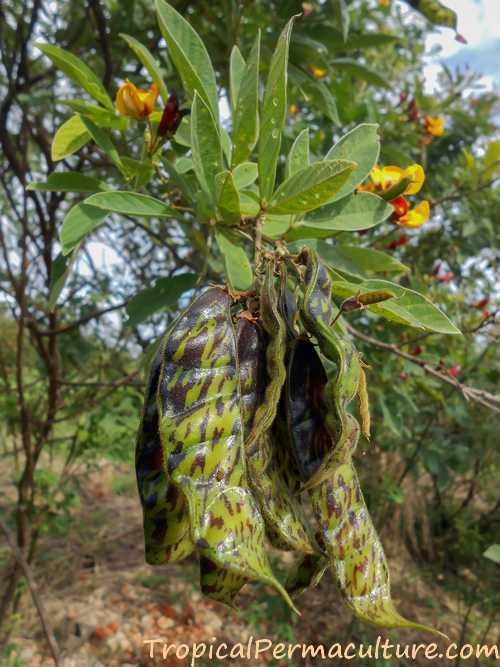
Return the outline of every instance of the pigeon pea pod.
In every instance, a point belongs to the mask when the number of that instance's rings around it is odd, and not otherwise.
[[[157,394],[161,365],[161,349],[155,355],[150,372],[145,397],[143,413],[136,442],[136,476],[143,513],[143,519],[145,543],[145,558],[148,563],[154,565],[181,560],[193,552],[194,548],[189,529],[189,516],[185,500],[168,478],[163,463],[163,455],[159,432],[159,419],[157,403]]]
[[[359,427],[354,417],[346,412],[346,407],[358,390],[360,369],[357,355],[350,341],[342,340],[338,331],[330,326],[331,312],[326,300],[331,303],[331,291],[328,275],[312,251],[306,251],[304,255],[306,260],[305,288],[302,308],[303,318],[310,333],[316,336],[323,354],[337,364],[337,374],[325,387],[326,409],[334,412],[332,420],[328,414],[325,423],[332,436],[332,453],[325,458],[320,478],[316,472],[311,479],[316,480],[309,490],[314,512],[321,530],[321,540],[328,555],[335,580],[345,602],[357,616],[372,624],[385,627],[408,627],[435,632],[432,628],[409,621],[398,613],[391,598],[389,572],[383,548],[366,506],[351,456],[358,439]]]
[[[294,609],[293,604],[285,590],[273,575],[265,549],[264,539],[265,531],[264,522],[246,481],[243,452],[243,426],[241,412],[241,393],[235,331],[231,315],[231,298],[222,288],[210,288],[192,302],[188,309],[177,319],[163,345],[158,398],[161,440],[165,465],[170,479],[188,504],[191,537],[202,560],[202,584],[205,593],[229,603],[246,580],[256,580],[269,584],[278,590]]]
[[[267,535],[273,545],[281,549],[312,553],[314,541],[310,533],[300,500],[297,495],[299,479],[293,476],[293,465],[288,448],[276,428],[260,429],[260,434],[249,453],[249,440],[245,443],[246,461],[249,483],[265,521]],[[263,287],[269,297],[261,300],[261,315],[269,332],[269,336],[254,322],[242,318],[238,323],[237,333],[242,399],[242,408],[245,431],[252,434],[253,428],[262,425],[257,423],[264,410],[276,413],[282,384],[269,387],[274,383],[280,383],[285,374],[284,355],[286,344],[286,331],[275,306],[274,275],[270,268],[266,275]],[[275,401],[274,405],[265,404],[269,400]],[[272,342],[266,344],[270,337]]]
[[[304,247],[300,258],[305,264],[304,287],[301,314],[307,331],[317,339],[321,352],[338,366],[335,377],[328,382],[325,388],[325,396],[327,412],[324,423],[333,440],[333,445],[315,472],[306,482],[304,488],[312,488],[328,477],[331,465],[350,461],[358,442],[360,429],[357,420],[346,409],[358,391],[360,374],[360,361],[356,350],[352,343],[343,335],[339,325],[330,326],[333,316],[333,308],[331,284],[327,271],[313,250]]]

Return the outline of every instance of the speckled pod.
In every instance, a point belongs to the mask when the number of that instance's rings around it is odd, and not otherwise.
[[[152,364],[147,385],[142,418],[137,437],[135,458],[136,476],[143,513],[143,519],[146,563],[154,565],[183,559],[193,552],[194,548],[190,533],[189,517],[185,500],[174,485],[169,482],[163,462],[163,453],[159,433],[159,419],[157,403],[157,395],[161,366],[161,351],[157,351]]]
[[[205,593],[229,604],[243,583],[248,580],[257,580],[274,586],[293,607],[288,595],[272,573],[264,545],[264,522],[246,482],[243,451],[243,427],[241,411],[241,392],[235,332],[230,311],[231,297],[221,288],[211,288],[194,300],[190,306],[176,321],[162,345],[158,403],[160,419],[160,435],[167,474],[187,503],[189,510],[191,538],[202,559],[202,586]]]
[[[314,553],[314,540],[307,524],[301,501],[297,494],[300,483],[286,440],[287,434],[280,433],[276,428],[261,433],[253,452],[247,455],[246,461],[249,484],[265,520],[267,536],[275,547],[286,550],[295,550],[305,553]],[[245,429],[247,433],[251,431],[258,406],[264,403],[267,383],[266,360],[266,336],[260,327],[253,322],[243,319],[238,322],[238,351],[242,392],[242,401]],[[273,347],[280,354],[285,348],[281,345]],[[283,357],[279,356],[279,363],[283,363]],[[273,365],[278,362],[274,357]]]
[[[389,573],[384,551],[367,509],[351,458],[360,434],[356,419],[345,410],[356,393],[359,382],[359,363],[357,355],[350,342],[341,338],[335,329],[331,327],[331,287],[327,273],[312,250],[303,252],[306,268],[302,314],[310,333],[316,337],[323,354],[337,364],[337,375],[327,383],[325,391],[328,414],[325,423],[332,436],[332,451],[321,467],[321,476],[313,475],[315,482],[310,488],[310,496],[321,532],[323,545],[329,558],[336,583],[346,603],[358,617],[373,624],[385,627],[411,627],[434,632],[432,628],[408,621],[397,612],[391,598]]]

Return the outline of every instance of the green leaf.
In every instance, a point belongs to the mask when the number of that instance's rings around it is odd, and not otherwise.
[[[224,170],[221,141],[217,125],[213,115],[203,99],[195,91],[191,117],[191,139],[193,168],[202,189],[215,201],[216,197],[215,186],[215,175]]]
[[[288,178],[305,167],[309,165],[310,161],[309,148],[309,129],[307,128],[301,131],[294,141],[286,160],[285,169],[285,177]]]
[[[241,212],[242,216],[249,217],[254,217],[258,215],[260,210],[260,205],[257,197],[254,193],[246,191],[248,192],[240,192],[240,204]]]
[[[245,250],[238,238],[230,232],[219,227],[215,232],[216,242],[223,257],[226,275],[229,283],[234,290],[243,291],[248,290],[251,286],[253,282],[253,272]]]
[[[395,42],[399,41],[399,37],[394,35],[383,33],[365,33],[355,35],[351,34],[348,44],[349,49],[354,50],[366,48],[379,47],[385,46],[391,44],[391,46]]]
[[[154,172],[154,167],[150,159],[146,159],[142,161],[136,160],[129,157],[125,156],[121,158],[122,171],[127,179],[136,178],[135,186],[139,189],[149,182]]]
[[[126,307],[126,311],[129,319],[125,323],[125,327],[134,327],[146,320],[153,314],[168,308],[172,308],[176,306],[179,299],[185,292],[191,289],[195,286],[197,278],[196,274],[192,273],[185,273],[175,276],[158,279],[153,287],[145,289],[134,296],[128,303]]]
[[[76,249],[70,257],[66,257],[63,253],[59,253],[57,257],[53,261],[51,270],[48,303],[49,310],[52,311],[55,309],[57,301],[64,286],[73,264],[76,258]]]
[[[239,195],[234,181],[233,174],[229,171],[224,171],[217,175],[215,181],[217,196],[217,208],[224,222],[231,224],[235,224],[239,222],[241,218],[240,203]]]
[[[181,157],[176,159],[175,164],[176,169],[179,174],[183,174],[193,170],[193,162],[191,158],[185,157]]]
[[[97,125],[101,127],[116,129],[123,131],[127,129],[128,125],[128,118],[121,116],[117,116],[115,112],[86,102],[82,100],[68,100],[60,100],[60,103],[68,107],[82,115],[88,117]]]
[[[84,203],[90,206],[105,210],[107,212],[113,212],[131,216],[154,217],[179,217],[179,212],[159,200],[147,195],[126,191],[114,191],[94,194],[87,198]]]
[[[392,90],[392,84],[374,70],[368,66],[360,63],[357,60],[349,58],[338,58],[331,61],[331,65],[336,69],[348,72],[354,76],[363,80],[372,85],[390,90]]]
[[[341,26],[343,41],[347,42],[349,32],[350,20],[349,12],[345,0],[337,0],[336,6],[338,9],[338,13]]]
[[[26,190],[45,191],[70,192],[95,192],[107,190],[109,186],[105,183],[95,178],[76,172],[67,171],[69,172],[54,172],[50,174],[45,182],[37,182],[31,183],[27,186]]]
[[[90,94],[93,98],[99,102],[105,107],[112,111],[114,110],[114,105],[101,82],[92,69],[86,65],[83,61],[71,53],[51,44],[36,43],[36,45],[54,64],[58,68]]]
[[[186,91],[192,98],[196,90],[210,109],[217,123],[219,118],[218,101],[215,73],[206,48],[199,36],[187,20],[164,0],[156,0],[156,7],[159,25],[168,46],[171,58],[181,78]]]
[[[246,66],[246,62],[242,55],[240,50],[237,45],[234,45],[231,52],[230,59],[230,97],[231,107],[234,113],[236,108],[243,74]]]
[[[433,304],[424,296],[410,289],[405,288],[395,283],[384,280],[372,279],[357,283],[343,282],[337,281],[332,283],[335,296],[346,297],[362,292],[375,291],[379,290],[390,291],[396,294],[395,298],[369,306],[370,311],[387,319],[394,322],[444,334],[457,334],[461,333],[443,312]]]
[[[344,198],[339,201],[316,210],[308,215],[305,220],[294,225],[287,236],[287,240],[295,240],[303,238],[326,238],[340,231],[354,231],[368,229],[379,224],[388,218],[393,212],[392,207],[375,194],[361,192]]]
[[[246,160],[250,155],[257,141],[259,120],[258,113],[260,48],[260,31],[259,31],[243,73],[235,110],[233,114],[233,151],[232,162],[234,166]]]
[[[103,223],[108,213],[107,211],[81,202],[71,208],[65,217],[59,234],[59,238],[62,246],[62,253],[65,255],[69,254],[88,234]]]
[[[390,255],[374,249],[348,245],[337,245],[333,246],[325,243],[319,243],[317,249],[322,258],[336,270],[359,277],[369,276],[378,273],[403,273],[409,271],[408,267],[396,260]]]
[[[52,143],[51,152],[51,157],[54,162],[61,160],[76,152],[90,140],[90,135],[82,121],[80,116],[74,115],[60,126],[56,132]]]
[[[489,546],[483,554],[484,557],[492,561],[497,564],[500,564],[500,544],[494,544]]]
[[[151,77],[152,81],[158,86],[161,97],[165,103],[168,98],[168,91],[163,79],[159,65],[149,50],[135,38],[125,33],[120,33],[120,37],[124,40],[135,54],[139,61],[145,68]]]
[[[317,162],[297,172],[289,178],[277,189],[267,209],[269,213],[282,214],[307,212],[319,207],[331,200],[333,195],[340,189],[357,165],[353,162],[345,160],[326,160]]]
[[[274,239],[283,237],[287,232],[292,222],[293,216],[289,215],[276,215],[265,213],[263,220],[262,232],[266,236]]]
[[[80,116],[83,124],[97,145],[103,152],[107,154],[114,164],[121,169],[123,167],[120,156],[108,132],[99,127],[90,119],[84,116]]]
[[[295,17],[291,17],[280,36],[271,60],[265,90],[261,118],[261,124],[258,153],[259,183],[261,199],[266,202],[270,199],[273,192],[276,178],[276,171],[279,158],[281,143],[281,134],[285,123],[287,104],[287,72],[290,37]]]
[[[254,183],[258,175],[258,168],[256,164],[251,162],[243,162],[233,169],[233,176],[237,190],[242,190]]]
[[[350,193],[361,183],[366,179],[374,165],[377,163],[380,151],[380,141],[378,133],[378,125],[374,124],[360,124],[341,138],[328,152],[325,159],[329,160],[340,159],[344,159],[351,160],[357,163],[357,167],[340,190],[336,194],[331,201],[338,200]]]

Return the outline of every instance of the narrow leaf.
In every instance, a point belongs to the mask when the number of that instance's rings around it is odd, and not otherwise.
[[[224,170],[221,141],[216,122],[210,109],[201,97],[195,91],[191,117],[191,139],[193,168],[202,189],[215,201],[216,196],[215,187],[215,175]]]
[[[51,147],[51,157],[53,161],[59,161],[76,152],[90,140],[90,135],[81,119],[79,115],[74,115],[60,126],[56,132]]]
[[[338,159],[345,159],[357,162],[357,167],[340,190],[336,194],[332,201],[338,200],[350,193],[361,183],[366,179],[372,168],[377,162],[380,151],[380,141],[378,133],[378,125],[374,124],[361,124],[342,137],[328,152],[325,159],[329,160]]]
[[[97,145],[103,152],[107,154],[114,164],[120,168],[122,167],[122,164],[120,156],[108,132],[98,126],[90,119],[84,116],[80,116],[83,124]]]
[[[336,270],[359,277],[367,277],[374,274],[381,273],[401,273],[408,272],[409,268],[389,255],[380,251],[369,248],[365,248],[349,245],[337,245],[333,246],[325,243],[319,243],[317,249],[320,256]]]
[[[98,179],[75,172],[55,172],[50,174],[45,182],[37,182],[31,183],[27,186],[26,190],[66,192],[94,192],[103,191],[108,189],[108,185]]]
[[[100,127],[122,130],[126,130],[128,126],[128,118],[121,116],[117,116],[115,112],[89,103],[82,100],[74,100],[66,99],[59,102],[82,115],[87,117]]]
[[[103,223],[108,213],[106,210],[100,209],[81,202],[72,207],[65,217],[59,234],[59,238],[62,246],[62,251],[64,255],[69,254],[78,244],[83,239],[92,231]]]
[[[256,164],[251,162],[243,162],[233,169],[233,175],[235,183],[238,190],[242,190],[254,183],[258,175],[258,168]]]
[[[227,230],[216,228],[215,236],[217,244],[224,260],[225,270],[228,281],[233,289],[242,291],[247,290],[251,287],[253,280],[253,275],[251,266],[244,247],[240,243],[238,238],[233,234]]]
[[[53,261],[52,265],[49,290],[48,303],[49,310],[54,311],[57,301],[69,275],[72,266],[76,258],[77,249],[76,249],[70,257],[66,257],[63,253],[59,253],[57,257]]]
[[[243,73],[246,67],[246,63],[237,45],[234,45],[231,52],[230,59],[230,100],[233,113],[236,109]]]
[[[259,31],[242,76],[233,123],[233,142],[234,146],[232,160],[233,167],[246,160],[250,155],[257,141],[258,135],[258,105],[260,50],[260,31]]]
[[[113,212],[132,216],[155,217],[179,217],[178,211],[165,204],[161,201],[150,196],[133,192],[123,191],[113,191],[94,194],[87,198],[84,203],[90,206],[102,209],[107,212]]]
[[[340,189],[357,165],[353,162],[345,160],[326,160],[317,162],[297,172],[285,181],[276,191],[267,210],[271,213],[279,214],[307,212],[319,207],[331,200],[333,195]]]
[[[461,333],[443,312],[433,304],[424,296],[416,292],[389,281],[373,279],[359,283],[341,282],[337,281],[333,283],[334,294],[341,297],[351,296],[361,291],[386,290],[395,293],[396,297],[387,301],[369,306],[369,310],[394,322],[444,334],[457,334]]]
[[[90,94],[97,101],[110,110],[114,110],[113,103],[102,84],[100,80],[91,68],[80,59],[71,53],[55,45],[40,43],[35,44],[54,64],[58,68]]]
[[[293,143],[286,160],[285,169],[285,176],[288,178],[297,172],[309,165],[310,161],[309,148],[309,129],[306,128],[300,132]]]
[[[266,202],[270,199],[273,192],[276,178],[276,172],[281,146],[281,134],[285,123],[287,103],[287,72],[290,37],[295,17],[291,17],[281,34],[271,60],[264,96],[261,119],[261,127],[260,131],[258,164],[259,168],[259,182],[261,199]]]
[[[158,86],[162,100],[165,102],[168,98],[168,91],[163,79],[160,68],[156,60],[149,50],[135,38],[124,33],[120,33],[120,37],[124,40],[135,54],[138,59],[148,72],[153,82]]]
[[[232,173],[228,171],[217,174],[215,182],[217,197],[217,208],[221,216],[223,221],[229,224],[235,224],[239,222],[241,217],[239,193],[238,194]]]
[[[205,46],[199,36],[186,19],[169,4],[163,0],[156,0],[156,7],[159,25],[162,33],[167,43],[172,60],[181,78],[186,91],[192,98],[196,90],[211,111],[217,122],[219,117],[218,106],[218,99],[215,74],[209,55]]]

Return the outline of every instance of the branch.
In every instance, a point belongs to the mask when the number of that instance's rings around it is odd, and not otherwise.
[[[417,365],[421,368],[428,374],[445,383],[450,385],[462,394],[465,400],[478,403],[489,409],[500,413],[500,396],[496,396],[486,391],[467,386],[459,382],[455,379],[445,374],[440,372],[420,359],[412,355],[401,350],[398,346],[384,342],[366,335],[356,329],[350,325],[346,324],[348,331],[354,336],[371,346],[386,350],[408,361]]]
[[[38,593],[31,569],[20,550],[13,539],[7,526],[4,521],[0,517],[0,526],[5,535],[8,544],[14,555],[16,560],[21,568],[27,581],[33,601],[39,616],[43,631],[47,641],[55,666],[59,667],[59,649],[51,626],[48,620],[45,610]]]
[[[104,309],[100,311],[96,311],[73,322],[56,329],[51,329],[40,331],[38,332],[40,336],[55,336],[62,333],[66,333],[85,324],[94,319],[97,319],[108,313],[122,308],[126,306],[127,302],[126,301],[121,303]]]

